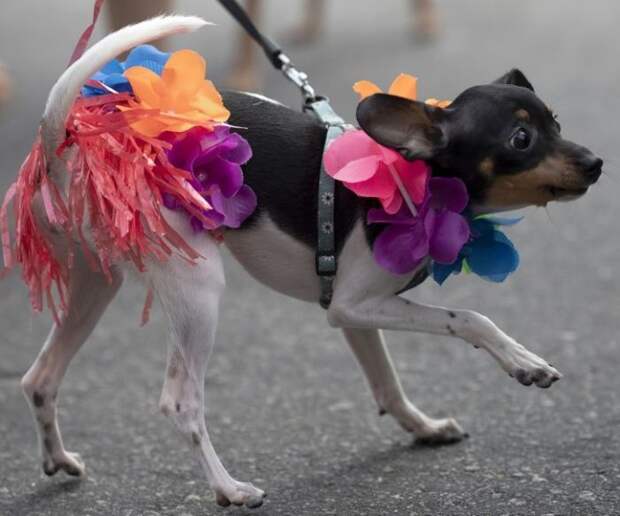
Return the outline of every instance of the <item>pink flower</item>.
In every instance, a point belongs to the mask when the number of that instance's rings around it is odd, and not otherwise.
[[[425,162],[420,160],[410,162],[404,159],[400,154],[377,143],[361,130],[353,130],[347,132],[334,141],[329,147],[324,157],[325,171],[333,178],[344,183],[346,187],[361,197],[377,198],[385,211],[389,214],[398,213],[404,201],[395,178],[399,177],[406,191],[414,203],[418,204],[423,201],[430,172]]]

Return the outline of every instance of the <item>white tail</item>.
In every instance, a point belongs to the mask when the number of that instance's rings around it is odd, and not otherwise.
[[[91,76],[108,62],[123,52],[141,44],[163,37],[179,33],[191,32],[208,24],[204,19],[192,16],[160,16],[137,24],[128,26],[108,35],[87,50],[82,57],[72,64],[61,76],[50,91],[42,122],[43,140],[48,157],[52,158],[54,149],[60,142],[64,136],[64,124],[69,111],[81,87]]]

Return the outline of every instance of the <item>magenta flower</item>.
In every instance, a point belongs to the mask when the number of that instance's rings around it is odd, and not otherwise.
[[[224,226],[237,229],[255,210],[257,203],[256,195],[250,187],[244,184],[244,178],[241,166],[251,158],[252,152],[249,143],[237,133],[231,133],[227,126],[219,125],[213,131],[200,127],[195,127],[186,132],[180,137],[166,133],[162,137],[174,143],[167,157],[175,167],[191,172],[193,177],[190,182],[195,189],[213,208],[202,213],[213,222],[212,227],[206,228],[198,218],[191,216],[192,227],[198,231]],[[182,209],[172,194],[164,194],[164,205],[170,209]]]
[[[375,241],[373,251],[377,263],[394,274],[405,274],[411,272],[428,257],[439,264],[451,264],[458,258],[459,252],[469,239],[470,233],[468,221],[460,214],[468,205],[468,195],[465,185],[459,178],[430,178],[425,198],[418,208],[418,216],[413,216],[405,204],[396,214],[390,214],[382,209],[371,209],[368,213],[368,223],[379,223],[388,224]]]

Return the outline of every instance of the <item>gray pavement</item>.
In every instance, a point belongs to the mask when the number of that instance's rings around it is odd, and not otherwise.
[[[614,0],[580,2],[523,0],[519,2],[441,0],[442,37],[432,45],[416,45],[408,31],[405,1],[331,1],[324,35],[316,46],[290,50],[321,92],[330,96],[336,108],[350,119],[356,102],[349,85],[363,77],[385,84],[402,70],[421,76],[421,95],[450,98],[469,85],[491,80],[513,66],[522,67],[541,95],[558,113],[565,133],[606,158],[608,175],[580,202],[527,212],[527,218],[510,232],[522,254],[522,269],[499,287],[473,278],[453,278],[442,288],[426,283],[411,296],[422,301],[480,310],[563,372],[565,377],[548,391],[522,387],[502,372],[488,356],[457,340],[393,333],[387,335],[406,390],[421,408],[434,416],[456,416],[472,437],[464,443],[442,448],[417,447],[391,420],[380,418],[354,361],[337,332],[327,328],[321,309],[279,296],[256,284],[233,260],[227,258],[228,288],[207,384],[209,421],[213,442],[233,475],[266,488],[270,497],[256,515],[608,515],[620,513],[620,435],[620,352],[617,332],[620,297],[618,226],[618,96],[619,4]],[[127,284],[71,367],[61,393],[60,419],[68,449],[79,452],[87,463],[88,477],[83,481],[44,477],[39,467],[33,427],[18,379],[33,360],[50,325],[48,315],[31,316],[25,290],[15,273],[0,283],[0,515],[209,515],[226,513],[214,504],[199,467],[156,407],[165,363],[166,326],[157,308],[148,327],[138,326],[144,292],[137,284]],[[4,0],[0,6],[0,56],[14,73],[17,97],[0,112],[0,190],[5,191],[31,143],[48,89],[62,70],[76,38],[90,16],[90,2]],[[201,15],[220,24],[177,42],[205,53],[215,82],[225,77],[232,50],[233,26],[214,1],[180,1],[178,11]],[[279,34],[297,18],[297,2],[271,0],[265,27],[273,34]],[[264,93],[296,106],[298,94],[274,73],[264,69]],[[249,510],[232,508],[230,515],[247,514]]]

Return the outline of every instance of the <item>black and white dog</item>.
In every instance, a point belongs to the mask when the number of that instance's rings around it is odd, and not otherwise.
[[[389,95],[376,94],[361,102],[357,114],[359,124],[375,141],[399,151],[408,159],[426,159],[435,175],[460,177],[466,184],[476,212],[490,212],[580,197],[600,176],[602,162],[586,149],[563,139],[553,114],[537,96],[521,72],[514,70],[492,84],[468,88],[445,110]],[[364,219],[370,205],[339,185],[336,194],[335,228],[339,265],[332,302],[326,314],[328,324],[342,329],[367,378],[381,412],[391,414],[405,430],[413,432],[418,439],[439,443],[458,441],[465,433],[454,419],[435,419],[421,412],[404,394],[382,338],[381,329],[455,336],[489,352],[506,372],[523,384],[548,387],[561,376],[557,370],[497,328],[486,316],[467,310],[453,310],[411,302],[396,295],[418,272],[397,277],[378,267],[370,251],[377,230],[369,231]],[[286,295],[316,303],[321,293],[315,265],[317,187],[326,129],[313,118],[260,96],[242,93],[226,93],[223,100],[232,113],[231,124],[242,128],[255,153],[245,170],[246,181],[258,195],[258,210],[240,229],[226,231],[223,240],[234,256],[257,280]],[[225,280],[218,244],[212,237],[193,233],[184,215],[166,211],[168,222],[205,258],[192,267],[180,259],[149,263],[148,272],[140,276],[155,290],[169,318],[175,342],[170,349],[167,374],[160,402],[162,411],[173,420],[202,463],[219,505],[261,505],[264,491],[233,479],[222,465],[210,441],[205,423],[203,386],[206,364],[216,333],[219,303]],[[36,420],[45,473],[51,475],[62,469],[70,475],[82,475],[85,468],[78,455],[65,451],[56,418],[57,391],[69,362],[82,345],[122,284],[123,273],[131,269],[125,262],[114,265],[112,282],[89,268],[76,242],[53,228],[40,216],[59,257],[72,248],[76,257],[71,271],[69,308],[51,332],[41,352],[22,382]],[[62,75],[51,91],[42,124],[42,135],[49,163],[49,176],[61,189],[67,186],[66,164],[53,152],[65,136],[64,121],[81,85],[96,71],[119,54],[139,44],[176,33],[194,30],[206,24],[199,18],[174,16],[154,19],[115,32],[92,47]],[[42,212],[40,198],[35,201],[35,209]]]

